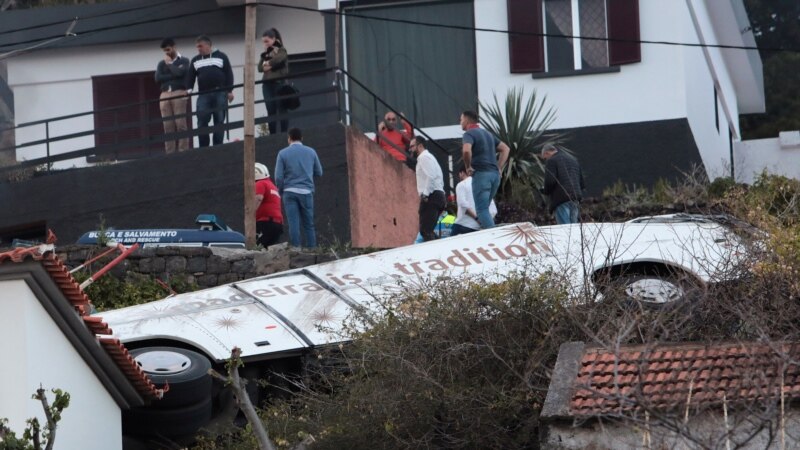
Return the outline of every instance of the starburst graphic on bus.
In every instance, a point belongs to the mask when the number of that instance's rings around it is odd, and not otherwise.
[[[232,316],[223,316],[213,320],[212,323],[217,329],[225,329],[226,331],[239,330],[243,325],[244,321],[240,319],[236,318]]]

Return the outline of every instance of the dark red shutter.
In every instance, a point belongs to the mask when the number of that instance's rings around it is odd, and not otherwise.
[[[514,73],[531,73],[544,71],[544,56],[543,39],[541,35],[543,31],[542,8],[542,0],[507,0],[509,39],[510,71]]]
[[[95,145],[100,146],[123,144],[127,141],[147,139],[151,136],[159,136],[163,134],[163,127],[158,102],[147,102],[158,98],[160,94],[159,86],[153,79],[153,71],[99,76],[92,77],[94,111],[101,111],[94,113]],[[164,148],[163,142],[154,142],[149,144],[124,147],[110,154],[93,156],[87,159],[92,162],[108,159],[135,159],[162,152]],[[191,102],[186,109],[189,129],[191,128]],[[102,110],[124,105],[124,107],[103,111]]]
[[[617,65],[641,62],[641,47],[639,43],[640,38],[639,17],[639,5],[638,0],[607,0],[607,6],[609,49],[609,65],[613,66]],[[627,42],[614,41],[617,39],[627,41]]]

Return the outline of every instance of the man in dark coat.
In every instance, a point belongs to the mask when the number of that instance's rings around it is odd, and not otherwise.
[[[546,161],[544,185],[541,192],[549,197],[549,211],[554,214],[557,224],[579,223],[579,205],[584,187],[584,180],[580,165],[576,158],[564,151],[560,151],[554,146],[547,146],[542,149],[541,157]]]

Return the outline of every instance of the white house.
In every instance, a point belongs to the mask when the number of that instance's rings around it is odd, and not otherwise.
[[[675,177],[695,164],[702,164],[711,178],[731,173],[734,143],[740,140],[738,115],[765,111],[761,61],[757,50],[713,47],[718,44],[736,47],[755,47],[743,0],[450,0],[339,2],[341,15],[336,13],[336,0],[282,0],[258,7],[258,32],[273,26],[280,30],[291,56],[345,69],[343,107],[346,121],[372,132],[388,107],[404,112],[417,126],[436,139],[453,139],[451,150],[457,153],[458,115],[464,109],[477,109],[477,99],[488,103],[496,93],[502,100],[508,88],[536,89],[559,112],[554,127],[569,134],[567,145],[580,157],[592,195],[619,178],[628,183],[651,184],[659,177]],[[158,41],[165,35],[176,36],[182,53],[193,55],[193,37],[200,32],[213,36],[216,46],[230,55],[237,83],[242,81],[244,55],[242,2],[230,0],[175,1],[166,6],[154,0],[133,0],[119,3],[50,8],[32,13],[21,11],[0,15],[2,27],[15,23],[30,26],[61,17],[61,25],[0,35],[0,49],[21,50],[64,32],[73,16],[81,17],[73,29],[75,36],[5,57],[8,84],[14,94],[14,123],[19,124],[118,104],[153,97],[149,74],[159,59]],[[111,126],[122,119],[96,114],[50,124],[49,136],[86,130],[86,136],[51,144],[51,154],[91,146],[108,135],[91,130]],[[16,130],[17,145],[44,138],[44,124]],[[42,144],[33,149],[17,148],[17,159],[39,157],[47,152]],[[230,120],[241,119],[240,107],[230,110]],[[264,116],[263,105],[256,106],[256,116]],[[241,137],[241,130],[230,134],[231,141]]]
[[[72,277],[49,248],[43,251],[38,247],[17,249],[0,254],[0,303],[5,312],[0,315],[0,359],[4,362],[0,377],[0,418],[8,418],[8,427],[20,437],[28,419],[37,416],[41,424],[46,424],[42,404],[30,398],[40,386],[45,389],[51,405],[54,399],[51,389],[58,388],[70,394],[70,404],[63,412],[57,430],[55,449],[75,449],[118,450],[122,448],[122,429],[121,410],[142,405],[145,400],[157,397],[156,388],[136,365],[118,340],[103,336],[111,333],[107,325],[97,318],[88,316],[89,300]]]
[[[736,181],[752,184],[760,174],[764,172],[796,179],[800,179],[800,130],[780,132],[777,138],[754,139],[737,142],[734,149],[735,153]]]
[[[560,110],[555,128],[575,128],[624,124],[632,133],[643,132],[642,143],[648,142],[643,124],[656,122],[664,125],[675,120],[688,122],[689,130],[708,174],[712,178],[728,173],[732,142],[740,140],[739,114],[763,112],[765,107],[761,61],[757,51],[642,43],[635,49],[622,49],[630,54],[617,67],[619,71],[592,74],[591,70],[612,66],[608,59],[613,57],[613,41],[608,43],[608,57],[603,42],[585,41],[573,46],[574,73],[567,71],[554,78],[547,78],[550,48],[560,49],[544,40],[544,71],[530,79],[527,75],[509,73],[507,59],[499,52],[488,52],[489,46],[500,47],[509,41],[499,35],[480,40],[477,47],[479,96],[485,98],[509,85],[524,83],[540,90]],[[554,1],[544,0],[545,33],[552,33],[548,26],[554,22],[547,9],[551,4],[554,8],[553,17],[571,3],[571,33],[577,35],[586,27],[589,34],[635,40],[756,47],[742,0],[694,0],[667,2],[624,0],[590,0]],[[491,0],[478,0],[476,4],[476,27],[497,28],[508,20],[502,9],[490,9]],[[627,27],[614,36],[612,11]],[[607,26],[584,25],[584,20],[593,22],[605,11]],[[643,159],[650,157],[646,146],[638,150]],[[634,33],[635,13],[638,8],[638,33]],[[580,56],[581,50],[594,56],[596,61]],[[589,70],[587,76],[578,76],[582,70]],[[488,72],[488,67],[497,67],[498,71]],[[485,55],[486,63],[481,62],[481,55]]]
[[[475,107],[475,98],[488,103],[495,93],[502,99],[510,87],[523,87],[529,92],[534,89],[559,111],[554,128],[570,132],[571,140],[566,145],[576,151],[594,185],[613,182],[616,176],[628,182],[649,184],[670,170],[686,170],[691,163],[702,163],[711,178],[730,174],[734,143],[740,140],[739,115],[763,112],[765,107],[761,60],[757,51],[712,47],[718,44],[737,47],[756,47],[742,0],[690,0],[668,1],[610,0],[455,0],[375,4],[343,3],[346,48],[343,64],[350,73],[431,132],[436,137],[459,138],[460,130],[454,125],[459,108]],[[335,5],[334,0],[322,0],[319,6],[329,12]],[[576,39],[562,36],[584,36],[598,39]]]

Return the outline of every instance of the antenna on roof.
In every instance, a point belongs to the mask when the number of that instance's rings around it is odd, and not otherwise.
[[[75,17],[71,24],[65,33],[65,36],[77,36],[73,31],[77,23],[78,19],[78,17]]]

